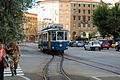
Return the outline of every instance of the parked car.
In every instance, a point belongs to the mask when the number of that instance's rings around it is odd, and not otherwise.
[[[69,44],[70,47],[76,47],[77,45],[76,41],[70,41]]]
[[[112,48],[116,48],[116,47],[118,44],[118,42],[114,42],[116,43],[112,43],[111,46]]]
[[[120,49],[120,43],[118,43],[118,45],[116,47],[116,51],[119,51]]]
[[[77,47],[84,47],[84,41],[78,41],[77,43]]]
[[[110,47],[110,43],[106,41],[103,41],[101,45],[101,49],[105,48],[109,49]]]
[[[87,42],[84,46],[84,49],[87,50],[93,50],[98,49],[100,51],[101,50],[101,46],[99,42],[97,41],[91,41]]]

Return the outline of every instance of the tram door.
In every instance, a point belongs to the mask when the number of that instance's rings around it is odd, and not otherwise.
[[[48,32],[48,49],[51,49],[51,32]]]

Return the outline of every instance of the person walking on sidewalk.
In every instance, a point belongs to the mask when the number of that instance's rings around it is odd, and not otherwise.
[[[3,49],[3,44],[0,44],[0,80],[4,80],[4,71],[3,60],[1,59],[5,58],[6,51]]]
[[[12,75],[13,76],[17,74],[16,72],[16,68],[17,69],[20,57],[20,53],[18,45],[17,46],[16,42],[11,42],[9,45],[8,54],[9,52],[8,56],[9,54],[10,62],[10,68]]]

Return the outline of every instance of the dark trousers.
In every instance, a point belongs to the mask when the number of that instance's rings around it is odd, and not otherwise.
[[[4,63],[0,62],[0,80],[4,80],[4,69],[3,64]]]

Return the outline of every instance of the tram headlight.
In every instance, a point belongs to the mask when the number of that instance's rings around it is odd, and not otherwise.
[[[62,47],[62,44],[59,44],[60,47]]]
[[[54,49],[54,47],[51,48]]]

